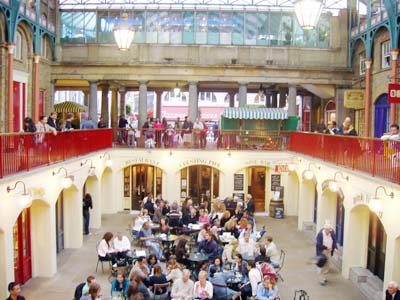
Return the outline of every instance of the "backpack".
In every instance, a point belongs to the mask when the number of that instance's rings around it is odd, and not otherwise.
[[[86,283],[84,282],[82,283],[80,283],[75,289],[74,298],[75,300],[79,300],[82,296],[82,290]]]

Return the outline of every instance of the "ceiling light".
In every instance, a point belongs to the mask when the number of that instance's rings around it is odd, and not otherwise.
[[[312,29],[316,27],[318,22],[324,5],[321,0],[299,0],[294,3],[294,8],[298,21],[300,25],[303,29]]]

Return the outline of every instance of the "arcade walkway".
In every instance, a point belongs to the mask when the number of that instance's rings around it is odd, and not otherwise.
[[[268,217],[257,216],[256,221],[257,227],[261,229],[261,225],[266,225],[267,233],[273,236],[279,248],[284,249],[287,253],[285,265],[281,274],[285,281],[278,284],[282,300],[292,300],[295,289],[303,289],[307,291],[311,300],[360,300],[365,299],[350,281],[343,278],[338,271],[331,271],[328,285],[324,287],[319,286],[314,266],[307,264],[307,260],[315,253],[313,242],[307,238],[303,232],[297,231],[297,219],[292,217],[278,220]],[[108,272],[108,266],[105,265],[105,274],[102,274],[100,265],[98,273],[94,274],[97,257],[95,252],[96,242],[100,240],[105,230],[115,232],[119,230],[127,231],[129,223],[133,217],[124,213],[103,216],[103,229],[94,231],[92,235],[84,238],[84,246],[79,249],[67,249],[58,255],[59,272],[52,278],[33,278],[23,288],[23,294],[26,299],[34,299],[49,300],[58,299],[67,300],[72,299],[75,287],[79,283],[84,281],[87,276],[91,274],[95,275],[103,290],[103,295],[109,295],[110,285],[107,280]]]

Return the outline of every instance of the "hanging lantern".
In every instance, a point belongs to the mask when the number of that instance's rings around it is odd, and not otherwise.
[[[176,98],[180,93],[181,91],[178,85],[178,83],[176,83],[176,86],[173,91],[174,91],[174,94]]]
[[[133,30],[130,26],[128,20],[128,15],[127,13],[123,13],[121,17],[120,23],[117,25],[113,32],[114,32],[114,37],[116,42],[118,46],[121,51],[126,51],[129,49],[134,37],[135,32]]]
[[[304,29],[312,29],[316,27],[324,5],[322,0],[297,0],[294,5],[295,12],[300,25]]]

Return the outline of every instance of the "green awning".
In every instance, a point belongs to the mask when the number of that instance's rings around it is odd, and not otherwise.
[[[58,103],[54,105],[54,111],[60,113],[64,112],[67,113],[72,112],[70,113],[79,112],[83,112],[87,111],[87,107],[74,102],[69,101],[65,101],[65,102]]]
[[[240,107],[236,108],[230,107],[224,109],[223,117],[230,119],[249,119],[272,120],[282,120],[288,118],[287,111],[281,108],[258,108]]]

